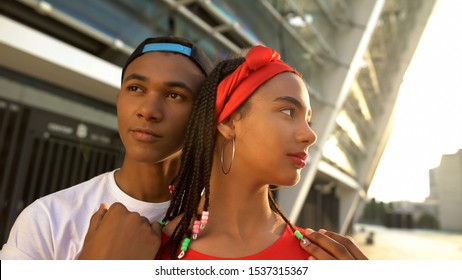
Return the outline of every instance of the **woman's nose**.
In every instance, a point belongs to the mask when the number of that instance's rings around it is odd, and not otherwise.
[[[309,146],[313,145],[316,141],[317,140],[317,136],[313,129],[312,129],[308,123],[304,123],[298,132],[298,140],[307,144],[310,144],[307,146]]]

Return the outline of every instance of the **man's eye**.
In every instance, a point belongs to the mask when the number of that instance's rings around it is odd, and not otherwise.
[[[181,100],[185,98],[181,95],[177,93],[169,93],[169,97],[176,100]]]
[[[133,85],[129,86],[128,85],[128,90],[131,91],[138,92],[142,90],[139,86]]]

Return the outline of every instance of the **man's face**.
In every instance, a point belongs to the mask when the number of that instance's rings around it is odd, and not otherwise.
[[[155,163],[163,161],[177,152],[181,149],[186,128],[196,95],[205,77],[199,68],[189,59],[183,55],[164,52],[154,52],[144,54],[131,62],[125,71],[120,92],[117,99],[117,108],[119,133],[126,150],[126,156],[135,161],[147,163]]]

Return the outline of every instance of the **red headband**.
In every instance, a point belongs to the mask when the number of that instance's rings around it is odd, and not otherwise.
[[[215,125],[219,124],[232,114],[243,102],[247,100],[256,89],[265,82],[281,72],[292,72],[300,76],[298,72],[280,60],[280,56],[278,52],[269,48],[262,46],[254,46],[248,52],[243,63],[232,73],[219,83],[217,90],[215,109]]]

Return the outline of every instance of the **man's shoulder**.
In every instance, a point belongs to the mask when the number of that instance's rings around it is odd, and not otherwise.
[[[110,181],[110,177],[113,176],[113,171],[103,173],[78,184],[68,187],[53,193],[46,195],[38,200],[46,201],[53,200],[51,201],[59,200],[60,198],[64,199],[68,199],[77,198],[88,193],[91,195],[96,195],[99,186],[103,187]]]
[[[77,213],[83,214],[89,206],[93,212],[93,208],[98,206],[108,195],[108,191],[106,187],[110,178],[109,176],[113,176],[113,172],[107,172],[75,185],[47,195],[37,199],[26,207],[22,212],[22,216],[31,217],[43,217],[48,216],[49,218],[56,217],[60,217],[68,215],[77,215]],[[75,211],[77,207],[80,211]]]
[[[73,259],[79,251],[87,230],[89,221],[91,216],[97,209],[100,203],[108,199],[110,191],[106,187],[110,182],[113,171],[98,175],[86,181],[54,193],[47,195],[36,200],[21,211],[14,224],[7,245],[3,246],[1,257],[7,259]]]

